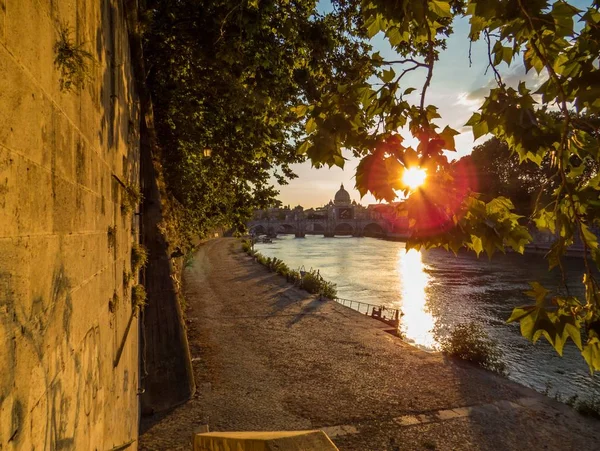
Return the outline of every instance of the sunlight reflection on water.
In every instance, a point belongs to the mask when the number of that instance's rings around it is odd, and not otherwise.
[[[400,289],[402,295],[401,302],[401,310],[404,314],[400,328],[407,341],[419,347],[429,350],[434,350],[438,348],[438,343],[434,336],[436,321],[430,310],[426,289],[431,277],[425,272],[421,253],[413,249],[408,251],[401,247],[398,251],[398,258],[397,271]]]
[[[539,255],[499,255],[491,261],[467,253],[453,254],[442,251],[406,252],[404,243],[385,241],[369,238],[325,238],[318,236],[308,236],[304,239],[296,239],[292,236],[281,236],[269,244],[257,244],[257,250],[266,256],[282,258],[291,268],[297,269],[301,266],[318,268],[324,278],[337,284],[338,294],[341,298],[400,309],[404,312],[400,326],[407,342],[426,350],[439,350],[439,343],[455,325],[472,321],[482,324],[491,337],[497,340],[509,370],[511,379],[541,391],[546,390],[548,382],[564,399],[576,394],[583,398],[600,398],[600,379],[590,377],[588,369],[577,348],[572,343],[566,346],[562,358],[543,339],[534,345],[521,336],[518,324],[506,324],[513,308],[532,302],[523,294],[529,287],[528,281],[538,280],[547,288],[555,287],[561,280],[558,274],[548,271],[546,262]],[[581,259],[565,259],[567,279],[575,295],[582,296],[581,283],[583,264]]]

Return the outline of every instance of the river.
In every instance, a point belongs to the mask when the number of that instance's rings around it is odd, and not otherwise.
[[[406,251],[404,243],[369,238],[308,236],[302,240],[282,234],[270,244],[256,244],[255,248],[263,255],[281,259],[292,268],[318,269],[324,278],[337,284],[338,297],[401,309],[404,314],[400,326],[406,341],[428,351],[438,350],[440,340],[454,325],[474,321],[482,324],[492,338],[497,340],[509,372],[509,378],[551,396],[559,395],[563,400],[576,394],[581,399],[600,399],[600,376],[592,377],[579,351],[570,340],[565,347],[562,358],[542,337],[535,345],[521,337],[518,324],[505,324],[514,307],[532,303],[523,293],[529,288],[528,281],[538,281],[548,288],[559,287],[561,279],[558,271],[548,272],[546,263],[541,256],[511,254],[494,256],[492,260],[467,253],[456,256],[440,249],[424,252]],[[565,259],[566,279],[572,294],[582,296],[581,281],[584,263],[580,258]]]

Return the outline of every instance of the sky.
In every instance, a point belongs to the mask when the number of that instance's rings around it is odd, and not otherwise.
[[[492,70],[486,71],[488,60],[485,41],[481,40],[473,43],[471,47],[471,65],[469,61],[469,43],[468,34],[470,26],[467,18],[457,18],[453,24],[454,32],[447,42],[447,49],[440,53],[440,57],[435,66],[431,85],[427,92],[426,103],[436,105],[441,116],[436,122],[442,128],[447,124],[461,133],[455,137],[457,151],[449,158],[459,158],[470,153],[474,145],[484,142],[488,137],[482,137],[474,142],[470,127],[464,126],[474,111],[478,110],[490,88],[495,84]],[[285,205],[301,205],[306,208],[322,206],[332,199],[342,183],[352,199],[365,205],[377,202],[369,193],[361,199],[355,187],[354,173],[359,161],[348,153],[345,168],[312,168],[310,161],[291,166],[299,178],[290,181],[288,185],[276,186],[280,192],[279,199]],[[514,60],[510,67],[504,63],[498,67],[505,83],[515,87],[522,79],[531,89],[542,82],[532,70],[527,75],[521,60]],[[425,79],[426,69],[414,71],[403,78],[403,88],[414,87],[418,89],[411,96],[415,104]],[[384,59],[393,59],[397,55],[389,48],[381,33],[373,38],[374,51],[379,51]],[[589,2],[581,0],[569,2],[580,8]],[[408,143],[408,134],[403,134]]]

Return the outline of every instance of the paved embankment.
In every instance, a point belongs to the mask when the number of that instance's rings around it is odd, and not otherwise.
[[[322,302],[289,285],[242,253],[239,245],[234,239],[221,239],[205,244],[185,274],[186,295],[189,305],[187,324],[198,391],[193,400],[162,417],[145,419],[141,450],[189,449],[191,433],[202,424],[208,424],[211,430],[287,430],[323,428],[342,451],[395,450],[539,450],[600,449],[600,422],[581,416],[572,409],[508,380],[462,362],[456,362],[441,355],[422,352],[385,332],[388,326],[333,302]]]

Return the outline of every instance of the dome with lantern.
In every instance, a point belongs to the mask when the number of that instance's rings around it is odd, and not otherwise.
[[[345,190],[343,184],[341,184],[341,186],[339,190],[335,195],[334,200],[334,204],[337,206],[346,206],[351,204],[350,194]]]

